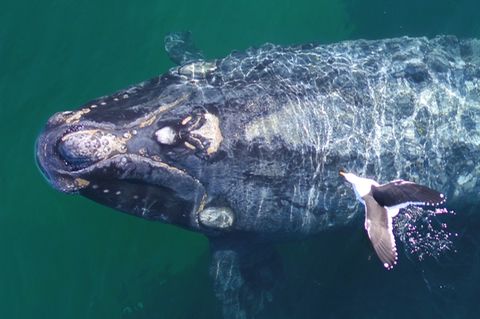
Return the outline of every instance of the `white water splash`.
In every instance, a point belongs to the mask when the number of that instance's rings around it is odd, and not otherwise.
[[[455,215],[455,211],[449,211],[444,208],[431,209],[413,206],[409,206],[394,219],[394,229],[395,235],[403,244],[405,252],[408,256],[414,257],[421,261],[427,257],[431,257],[437,259],[448,251],[455,251],[453,240],[459,234],[450,232],[446,223],[442,219],[448,215]]]

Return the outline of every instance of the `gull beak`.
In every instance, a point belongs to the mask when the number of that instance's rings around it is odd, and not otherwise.
[[[345,176],[346,174],[346,173],[342,171],[339,171],[339,175],[342,175],[340,176],[347,177]]]

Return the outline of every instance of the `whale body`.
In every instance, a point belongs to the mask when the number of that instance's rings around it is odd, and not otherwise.
[[[213,257],[212,268],[217,296],[225,302],[224,316],[246,316],[249,310],[241,310],[241,290],[248,286],[245,274],[260,264],[266,268],[276,261],[270,242],[304,237],[330,228],[361,220],[361,212],[353,194],[338,174],[339,168],[383,181],[405,178],[442,191],[452,201],[467,202],[480,191],[479,171],[480,121],[480,40],[441,36],[432,39],[403,37],[394,39],[346,41],[334,44],[309,44],[284,47],[270,44],[233,53],[222,59],[206,60],[191,45],[181,46],[189,40],[180,36],[167,39],[167,48],[173,60],[181,64],[152,79],[86,103],[76,110],[57,113],[51,117],[37,140],[36,149],[37,162],[43,174],[52,186],[63,192],[82,195],[103,204],[142,218],[174,224],[207,235],[212,241]]]

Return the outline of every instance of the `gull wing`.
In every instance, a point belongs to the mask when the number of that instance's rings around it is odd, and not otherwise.
[[[377,255],[387,269],[391,269],[396,263],[397,257],[397,253],[395,241],[393,233],[392,218],[388,213],[386,209],[378,204],[371,194],[369,194],[363,197],[365,204],[365,227],[371,242]]]
[[[436,206],[444,204],[446,199],[444,194],[425,186],[411,182],[402,180],[397,180],[378,186],[373,185],[371,188],[371,192],[374,199],[380,206],[387,207],[398,206],[405,207],[410,204],[417,205],[427,205]]]

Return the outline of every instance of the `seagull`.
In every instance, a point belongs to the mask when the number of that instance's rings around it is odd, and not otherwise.
[[[397,250],[393,233],[392,218],[398,215],[399,210],[410,205],[419,206],[430,206],[434,207],[442,205],[446,202],[446,198],[444,194],[425,186],[412,182],[399,179],[381,185],[374,180],[360,177],[353,174],[340,171],[340,173],[347,181],[351,183],[355,192],[357,198],[365,207],[365,228],[375,251],[385,268],[392,269],[397,261]]]

